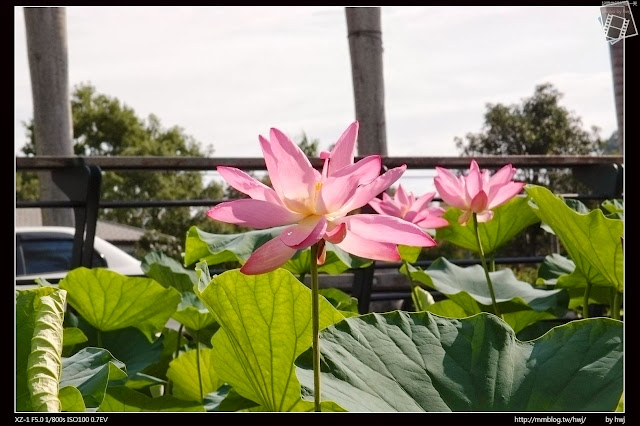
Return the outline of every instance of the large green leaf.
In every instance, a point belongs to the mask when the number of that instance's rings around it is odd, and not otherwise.
[[[173,387],[172,394],[177,398],[185,400],[203,402],[203,397],[208,394],[218,389],[223,383],[218,378],[214,369],[211,364],[212,350],[208,348],[199,348],[199,369],[197,364],[198,358],[198,351],[193,349],[183,353],[169,364],[169,368],[167,372],[167,376],[173,383]]]
[[[182,293],[193,291],[193,286],[197,280],[196,271],[185,269],[180,262],[160,252],[151,252],[146,255],[142,261],[141,266],[143,270],[148,277],[153,279],[164,287],[172,287]]]
[[[335,275],[342,273],[350,269],[362,268],[368,266],[372,263],[371,260],[361,258],[350,254],[341,249],[337,246],[327,242],[325,243],[326,257],[324,264],[318,266],[318,272]],[[300,250],[288,261],[281,268],[288,270],[293,274],[297,276],[310,274],[310,248],[304,250]]]
[[[234,412],[244,410],[251,408],[257,407],[257,403],[256,403],[241,396],[236,392],[229,385],[225,384],[215,391],[210,393],[205,396],[205,407],[206,411],[219,411]]]
[[[464,319],[445,319],[429,313],[410,313],[397,311],[384,314],[375,313],[346,319],[321,332],[321,378],[323,398],[332,400],[350,411],[368,412],[411,411],[614,411],[622,392],[623,380],[623,327],[620,321],[602,318],[575,321],[555,328],[540,338],[530,342],[519,342],[510,327],[494,315],[483,313]],[[307,351],[296,360],[298,378],[307,389],[313,386],[311,351]]]
[[[568,258],[557,253],[554,253],[545,257],[538,270],[538,276],[536,281],[536,285],[556,285],[559,277],[573,273],[575,269],[575,263]],[[586,279],[583,278],[586,285]]]
[[[85,412],[86,409],[82,395],[78,389],[72,386],[67,386],[60,389],[58,396],[60,400],[61,406],[61,411],[70,412]]]
[[[158,361],[162,353],[164,334],[151,343],[137,328],[132,327],[106,332],[99,332],[94,328],[83,320],[78,323],[84,331],[88,339],[88,346],[100,347],[107,350],[114,357],[125,365],[129,378],[131,378],[152,364]]]
[[[181,299],[179,292],[171,287],[166,289],[152,279],[136,277],[128,277],[106,269],[100,268],[89,269],[82,267],[70,271],[60,283],[59,287],[68,291],[68,302],[86,320],[95,328],[102,331],[111,331],[132,326],[138,328],[152,342],[155,338],[155,334],[162,330],[167,321],[174,312]]]
[[[336,288],[326,288],[322,289],[319,289],[319,293],[323,296],[337,309],[345,316],[359,315],[358,306],[358,302],[357,298],[353,297],[346,293]]]
[[[185,265],[190,265],[202,260],[209,265],[214,265],[226,262],[236,262],[244,263],[258,247],[280,234],[285,227],[279,227],[234,234],[215,234],[204,232],[194,226],[188,230],[185,245]],[[330,243],[326,243],[327,254],[325,263],[319,266],[319,272],[334,274],[339,274],[351,268],[357,268],[368,266],[372,261],[348,254],[338,247]],[[283,267],[296,275],[308,274],[310,270],[309,263],[310,249],[298,251]]]
[[[63,326],[66,296],[66,290],[58,290],[49,295],[41,297],[39,307],[36,313],[36,318],[33,336],[31,342],[31,350],[27,362],[27,381],[32,409],[39,412],[59,412],[61,408],[61,403],[58,396],[62,365],[61,357],[63,345]]]
[[[212,365],[221,380],[229,384],[242,396],[260,404],[263,411],[302,411],[308,409],[312,402],[302,400],[298,381],[294,373],[294,358],[311,345],[311,291],[285,270],[279,269],[269,273],[249,276],[235,270],[228,271],[214,278],[202,292],[200,296],[214,314],[221,328],[212,338],[213,352]],[[324,297],[320,297],[319,321],[321,329],[344,318]]]
[[[540,221],[528,206],[526,197],[519,196],[494,209],[494,216],[491,221],[479,224],[479,228],[482,246],[485,254],[490,255],[528,227]],[[472,220],[463,226],[457,222],[462,210],[450,206],[442,217],[449,221],[449,226],[436,229],[436,238],[446,240],[459,246],[473,251],[478,252],[475,226]]]
[[[618,292],[623,292],[623,257],[621,240],[623,236],[623,221],[619,219],[612,219],[606,218],[600,209],[596,209],[587,214],[581,214],[568,207],[563,200],[544,187],[526,184],[525,189],[532,200],[531,207],[541,220],[551,227],[564,246],[576,267],[586,278],[588,282],[595,286],[607,286],[616,288]]]
[[[442,316],[452,318],[465,318],[479,313],[489,308],[481,305],[467,293],[463,292],[450,296],[451,298],[436,302],[429,300],[430,293],[418,286],[416,286],[413,291],[414,300],[419,296],[423,308],[417,311],[424,310]],[[504,313],[503,316],[504,321],[517,333],[531,325],[545,319],[555,318],[556,316],[549,312],[532,310],[530,309]]]
[[[583,305],[584,301],[584,292],[587,285],[587,279],[575,266],[571,260],[559,254],[555,253],[551,255],[546,256],[539,268],[536,283],[538,285],[544,285],[548,288],[563,288],[567,290],[570,298],[568,308],[574,309]],[[609,305],[611,297],[611,292],[609,287],[596,286],[591,288],[589,295],[589,303]]]
[[[124,364],[115,358],[105,349],[92,347],[88,347],[83,349],[69,358],[64,358],[62,362],[62,379],[60,382],[60,387],[72,386],[78,389],[82,395],[86,407],[95,408],[100,405],[104,397],[105,390],[109,381],[122,379],[126,377],[125,368]]]
[[[205,261],[209,265],[214,265],[226,262],[232,262],[236,261],[244,263],[257,248],[281,233],[284,227],[279,227],[234,234],[215,234],[206,232],[201,230],[195,226],[192,226],[187,233],[185,244],[185,249],[184,264],[188,266],[200,261]]]
[[[204,407],[199,403],[191,401],[184,401],[168,395],[155,398],[151,398],[141,393],[123,386],[119,386],[108,388],[103,401],[97,411],[100,412],[205,412]]]
[[[215,319],[213,316],[199,298],[192,292],[188,293],[186,292],[182,294],[182,299],[176,311],[171,317],[192,330],[201,330],[215,323]]]
[[[27,360],[31,350],[31,340],[33,336],[37,317],[36,313],[39,309],[41,305],[41,298],[50,295],[57,290],[52,287],[39,287],[26,290],[17,290],[15,310],[16,316],[15,354],[16,366],[15,380],[16,388],[16,411],[32,411],[27,380]]]
[[[615,199],[611,200],[606,200],[602,202],[602,206],[608,213],[606,216],[610,218],[624,219],[624,206],[622,200]]]
[[[145,368],[142,372],[145,375],[151,376],[166,382],[166,372],[169,368],[169,364],[174,358],[177,350],[185,350],[186,345],[189,343],[186,337],[182,334],[178,335],[177,331],[171,328],[164,328],[161,337],[157,340],[162,342],[162,352],[159,360]],[[138,380],[144,380],[144,376],[143,377],[140,372],[136,377],[131,378],[124,384],[128,387],[136,389]],[[143,386],[144,386],[144,383],[139,383]]]
[[[82,331],[82,330],[76,327],[65,327],[63,331],[63,347],[65,351],[67,348],[71,348],[78,344],[85,343],[88,339],[86,335]]]
[[[421,283],[444,294],[464,308],[472,299],[487,309],[493,305],[482,265],[476,265],[465,267],[458,267],[444,258],[438,258],[424,271],[408,265],[413,280]],[[506,313],[532,309],[539,312],[546,311],[554,312],[559,315],[565,313],[568,300],[567,294],[562,290],[546,290],[538,289],[525,282],[517,280],[511,268],[489,273],[494,289],[497,304],[502,313]],[[407,274],[407,270],[404,265],[399,269],[402,273]],[[466,308],[468,312],[473,313],[474,308]]]

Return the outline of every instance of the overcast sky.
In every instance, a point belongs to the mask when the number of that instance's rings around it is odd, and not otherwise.
[[[154,6],[130,7],[67,6],[67,21],[70,87],[89,82],[101,93],[120,99],[142,118],[154,113],[165,127],[180,126],[204,146],[212,143],[216,157],[260,157],[258,134],[267,135],[270,127],[276,127],[295,138],[303,132],[321,141],[321,149],[330,146],[355,117],[345,14],[343,7],[166,7]],[[382,30],[388,151],[390,156],[429,156],[458,155],[453,138],[481,130],[487,103],[514,104],[533,94],[535,85],[550,81],[563,95],[562,104],[582,119],[585,129],[596,124],[606,138],[617,128],[609,48],[598,20],[599,6],[528,6],[382,7]],[[15,151],[18,156],[25,139],[22,123],[33,116],[23,10],[15,8]]]

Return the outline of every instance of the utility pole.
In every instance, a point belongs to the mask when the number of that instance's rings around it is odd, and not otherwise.
[[[28,56],[31,80],[34,115],[34,130],[36,155],[73,156],[73,129],[69,90],[66,24],[66,10],[62,7],[24,7]],[[73,212],[71,208],[42,208],[42,225],[74,226]],[[51,179],[51,172],[39,172],[41,200],[69,200]]]
[[[352,72],[356,119],[360,122],[357,153],[360,157],[373,154],[388,155],[386,139],[386,129],[384,103],[384,79],[383,74],[381,16],[380,7],[345,7]]]

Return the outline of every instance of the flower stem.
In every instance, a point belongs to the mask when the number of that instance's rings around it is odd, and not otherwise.
[[[476,238],[478,246],[482,264],[485,274],[486,279],[490,294],[495,315],[499,316],[502,320],[503,318],[498,308],[493,287],[490,277],[484,252],[481,241],[478,223],[477,218],[477,214],[473,212],[473,217],[474,225],[476,232]]]
[[[411,272],[409,269],[409,264],[407,261],[403,259],[404,265],[407,271],[407,273],[411,289],[411,297],[415,307],[416,311],[422,311],[425,309],[424,308],[416,293],[415,294],[415,289],[416,285],[414,283]]]
[[[318,244],[311,245],[311,253],[310,266],[312,290],[312,339],[313,361],[314,383],[314,404],[316,413],[321,411],[320,392],[320,360],[319,337],[319,303],[318,268],[317,262],[318,248]]]
[[[177,341],[176,348],[175,352],[173,356],[173,360],[179,356],[180,346],[181,346],[182,334],[184,325],[182,324],[181,323],[177,333]],[[167,380],[167,391],[168,395],[170,393],[172,388],[172,384],[173,384],[171,380]]]
[[[178,330],[178,334],[176,348],[175,353],[173,358],[175,359],[176,358],[179,356],[180,346],[181,346],[182,334],[184,325],[182,324],[180,324],[180,326]]]
[[[200,350],[199,333],[200,332],[196,331],[196,361],[197,365],[198,381],[199,385],[200,401],[204,400],[203,388],[201,371],[200,360]]]
[[[591,288],[591,283],[587,281],[587,286],[586,286],[583,298],[583,310],[582,315],[584,319],[590,318],[589,317],[589,300]]]
[[[611,309],[611,314],[613,319],[620,320],[620,312],[622,301],[622,293],[617,291],[618,290],[614,289],[614,295],[612,304]]]

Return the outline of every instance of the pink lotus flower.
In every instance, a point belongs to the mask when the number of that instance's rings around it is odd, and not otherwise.
[[[436,193],[432,192],[427,193],[416,199],[412,193],[407,193],[400,184],[393,197],[389,196],[386,192],[382,194],[383,199],[375,198],[368,203],[375,211],[381,214],[397,217],[413,223],[422,228],[427,228],[434,229],[446,226],[450,223],[441,217],[446,210],[437,206],[429,206]]]
[[[434,179],[434,183],[438,192],[445,203],[463,210],[463,214],[457,219],[460,224],[465,225],[471,217],[472,213],[476,213],[478,222],[489,222],[493,217],[494,213],[492,209],[501,205],[520,193],[525,183],[511,180],[516,173],[516,169],[510,164],[505,165],[490,178],[488,170],[481,171],[476,161],[472,159],[468,175],[458,177],[446,168],[436,167],[437,175]]]
[[[248,274],[266,273],[283,265],[299,250],[320,242],[319,265],[324,261],[324,240],[332,243],[351,254],[375,260],[397,261],[401,259],[397,248],[397,244],[430,247],[436,244],[432,238],[417,226],[399,218],[374,214],[347,214],[360,208],[399,179],[406,169],[406,165],[392,169],[380,176],[381,158],[377,155],[368,156],[354,163],[358,124],[357,120],[347,128],[331,151],[320,154],[324,162],[322,173],[315,170],[301,149],[278,129],[270,129],[270,141],[259,135],[260,142],[273,188],[268,187],[241,170],[232,167],[220,166],[216,169],[232,187],[252,197],[222,203],[211,208],[207,214],[210,218],[224,222],[259,228],[266,228],[289,225],[281,234],[258,248],[241,268],[241,272]]]

